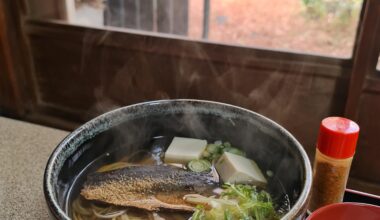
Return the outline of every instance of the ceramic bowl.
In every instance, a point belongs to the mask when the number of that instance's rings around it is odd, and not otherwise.
[[[124,107],[108,112],[86,123],[71,133],[59,144],[51,155],[46,167],[43,184],[46,201],[52,217],[56,219],[70,219],[68,212],[71,196],[75,190],[72,186],[77,177],[85,168],[103,155],[106,161],[115,161],[123,154],[132,153],[144,147],[153,137],[162,136],[176,136],[197,138],[211,140],[223,140],[231,142],[233,146],[237,146],[246,152],[247,156],[255,160],[264,172],[274,174],[267,176],[269,182],[268,189],[275,199],[280,200],[281,208],[290,210],[284,215],[282,219],[302,219],[305,213],[311,186],[312,172],[309,159],[300,143],[285,129],[271,120],[255,112],[239,107],[227,104],[208,101],[194,100],[161,100],[142,103]]]

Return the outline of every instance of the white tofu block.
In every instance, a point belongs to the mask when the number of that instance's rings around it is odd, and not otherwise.
[[[166,152],[165,151],[165,155],[164,159],[165,163],[177,163],[186,164],[190,161],[194,159],[200,159],[207,145],[207,141],[205,140],[196,139],[190,138],[174,137]]]
[[[254,161],[242,156],[233,154],[231,153],[225,152],[216,163],[215,167],[220,177],[224,183],[239,184],[245,184],[262,185],[260,186],[266,185],[267,181],[258,166]]]

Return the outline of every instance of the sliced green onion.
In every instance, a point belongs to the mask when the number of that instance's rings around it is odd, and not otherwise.
[[[222,155],[218,153],[211,155],[210,159],[211,161],[220,157]]]
[[[209,161],[202,159],[198,159],[200,160],[193,160],[189,162],[187,166],[191,171],[196,172],[203,172],[210,171],[211,169],[211,163]]]
[[[268,177],[273,177],[274,174],[273,171],[269,170],[267,170],[266,173]]]
[[[213,144],[208,144],[206,148],[207,151],[212,154],[218,153],[220,149],[220,146]]]
[[[203,158],[207,158],[211,156],[211,154],[206,150],[202,152],[202,156]]]
[[[233,148],[231,147],[225,147],[223,150],[223,152],[231,152],[229,151]]]
[[[232,146],[230,142],[224,142],[224,144],[223,144],[225,148],[231,148]]]
[[[222,145],[222,141],[220,140],[218,140],[213,143],[218,146]]]

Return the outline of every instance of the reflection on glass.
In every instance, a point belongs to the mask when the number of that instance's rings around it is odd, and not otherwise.
[[[71,22],[89,25],[103,25],[180,35],[195,39],[204,39],[212,41],[245,46],[297,51],[343,57],[351,56],[357,25],[362,4],[362,0],[289,0],[285,2],[281,0],[212,0],[91,0],[76,0],[74,18]]]

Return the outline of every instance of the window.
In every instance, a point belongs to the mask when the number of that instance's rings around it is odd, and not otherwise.
[[[291,131],[304,145],[310,157],[314,151],[315,128],[323,117],[330,115],[358,115],[364,130],[374,130],[362,140],[368,150],[357,157],[359,163],[354,164],[352,177],[358,179],[355,189],[380,191],[378,169],[373,169],[377,164],[366,163],[371,152],[377,152],[379,144],[375,140],[378,127],[373,127],[373,117],[366,117],[380,109],[379,92],[380,80],[376,77],[365,77],[373,72],[368,66],[378,57],[379,46],[374,39],[380,39],[380,31],[373,32],[374,27],[380,27],[380,0],[366,0],[360,27],[364,36],[355,43],[358,52],[351,59],[341,59],[351,55],[362,0],[151,0],[40,0],[24,1],[25,7],[20,7],[20,1],[2,1],[4,18],[0,22],[4,28],[2,41],[6,64],[1,84],[0,105],[17,110],[20,116],[35,121],[71,129],[93,117],[112,108],[149,100],[172,98],[193,98],[220,101],[252,109],[279,122]],[[353,69],[356,60],[371,47],[375,49],[358,64],[360,68]],[[148,36],[147,31],[165,33],[160,36]],[[301,53],[277,52],[278,49],[297,51]],[[242,45],[241,47],[218,44],[219,42]],[[308,55],[303,53],[317,53],[333,57]],[[352,74],[356,74],[360,80],[351,80]],[[175,39],[167,34],[180,36],[181,39]],[[256,47],[265,47],[273,50],[261,50]],[[181,38],[204,39],[188,41]],[[44,19],[64,19],[58,22]],[[217,44],[203,43],[211,40]],[[123,29],[135,31],[114,31]]]
[[[229,0],[220,0],[216,1],[206,0],[110,0],[103,1],[98,0],[76,0],[74,12],[71,21],[75,23],[91,25],[104,25],[129,28],[173,34],[182,35],[194,39],[204,39],[212,41],[251,47],[259,47],[319,54],[331,56],[346,57],[351,57],[362,0],[289,0],[285,2],[281,0],[241,0],[237,1]]]

